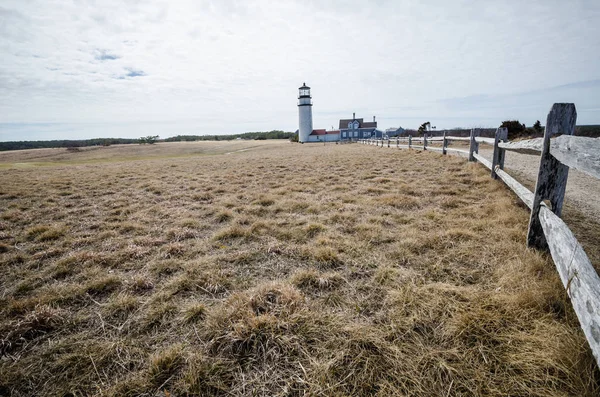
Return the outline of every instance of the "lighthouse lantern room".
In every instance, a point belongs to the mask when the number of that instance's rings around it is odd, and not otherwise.
[[[309,135],[313,132],[312,109],[312,100],[310,92],[310,88],[304,83],[302,87],[299,88],[298,104],[299,112],[299,142],[303,143],[309,141]]]

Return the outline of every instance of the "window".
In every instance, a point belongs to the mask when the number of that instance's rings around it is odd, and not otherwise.
[[[354,121],[353,124],[353,129],[358,129],[359,125],[358,121]]]
[[[354,132],[354,136],[355,138],[358,137],[358,132],[356,129]]]
[[[349,122],[348,124],[348,128],[351,129],[352,129],[352,122]]]
[[[342,132],[342,137],[345,138],[346,138],[346,132],[344,132],[346,131]]]

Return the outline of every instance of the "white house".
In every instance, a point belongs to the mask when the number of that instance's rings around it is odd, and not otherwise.
[[[317,129],[312,131],[312,132],[308,137],[308,142],[336,142],[340,140],[340,130],[333,130]]]

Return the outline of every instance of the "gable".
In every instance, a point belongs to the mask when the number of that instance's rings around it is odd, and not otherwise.
[[[358,124],[358,128],[377,128],[377,122],[364,122],[364,118],[358,118],[356,119],[340,119],[339,124],[339,128],[342,129],[346,129],[351,128],[348,126],[350,122],[357,121],[359,125]]]
[[[361,118],[359,119],[340,119],[339,124],[339,128],[342,129],[347,129],[348,127],[348,123],[352,122],[355,120],[359,122],[359,129],[363,122],[363,119]]]

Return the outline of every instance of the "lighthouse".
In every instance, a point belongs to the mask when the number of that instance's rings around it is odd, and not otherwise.
[[[299,88],[298,104],[299,112],[299,142],[303,143],[309,141],[309,135],[313,132],[312,109],[312,100],[310,92],[310,88],[304,83],[302,87]]]

